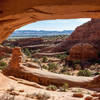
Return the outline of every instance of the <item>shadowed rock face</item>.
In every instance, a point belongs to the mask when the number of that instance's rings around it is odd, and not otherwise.
[[[100,1],[98,0],[65,0],[16,0],[18,1],[10,0],[0,0],[0,42],[1,42],[5,39],[16,29],[24,25],[28,24],[32,22],[43,20],[55,19],[59,19],[76,18],[100,18]]]
[[[97,54],[95,48],[91,45],[87,43],[83,43],[85,44],[77,44],[73,46],[70,50],[70,54],[68,58],[70,60],[84,60],[93,59],[97,59]]]
[[[88,43],[92,45],[97,51],[99,54],[100,48],[100,19],[92,19],[92,20],[76,28],[76,30],[63,42],[52,50],[54,51],[58,51],[56,50],[61,51],[63,51],[68,50],[69,52],[69,50],[72,46],[77,44],[78,43]]]

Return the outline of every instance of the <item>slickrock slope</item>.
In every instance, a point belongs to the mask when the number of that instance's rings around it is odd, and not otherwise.
[[[100,19],[92,19],[92,20],[76,28],[76,30],[63,42],[52,50],[53,51],[64,51],[69,50],[73,46],[78,43],[88,43],[92,45],[97,51],[99,54],[100,48]]]
[[[16,29],[24,25],[34,22],[42,20],[57,19],[77,18],[100,18],[100,1],[98,0],[15,0],[0,0],[0,42],[1,42],[5,39]]]

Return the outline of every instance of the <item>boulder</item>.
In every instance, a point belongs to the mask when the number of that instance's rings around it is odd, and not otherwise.
[[[66,59],[71,60],[84,60],[97,59],[98,57],[96,50],[91,44],[87,43],[79,43],[81,44],[77,44],[72,47],[69,52],[70,52],[68,58]]]

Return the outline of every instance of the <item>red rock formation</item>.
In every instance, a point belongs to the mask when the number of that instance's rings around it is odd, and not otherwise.
[[[24,25],[34,22],[42,20],[57,19],[77,18],[100,18],[100,9],[99,4],[100,6],[100,1],[98,0],[65,0],[15,0],[0,0],[0,43],[12,33],[15,29],[19,28]]]
[[[17,47],[13,49],[13,52],[11,60],[9,66],[4,69],[3,68],[3,73],[6,75],[14,76],[20,78],[28,80],[34,82],[45,85],[56,84],[54,85],[60,86],[67,82],[68,83],[70,87],[75,87],[79,86],[81,87],[94,89],[96,88],[100,89],[100,76],[94,77],[81,77],[66,75],[61,75],[46,71],[43,70],[30,68],[23,65],[22,60],[22,56],[21,49]]]
[[[53,47],[55,48],[51,50],[53,51],[57,51],[55,52],[60,51],[65,51],[68,50],[66,51],[71,50],[69,49],[73,47],[72,46],[78,43],[87,43],[92,44],[96,49],[98,53],[100,50],[100,19],[92,19],[92,20],[76,28],[76,30],[64,41],[56,47]]]
[[[72,60],[84,60],[93,59],[93,58],[97,59],[97,53],[94,47],[91,45],[87,43],[83,43],[85,44],[77,44],[73,46],[70,50],[70,54],[67,59]]]
[[[24,47],[24,46],[37,45],[43,43],[45,41],[41,38],[26,38],[22,39],[19,39],[15,41],[14,40],[8,41],[10,40],[6,40],[2,43],[3,45],[7,44],[15,46],[20,46]]]
[[[2,46],[0,46],[0,58],[5,57],[9,57],[9,53],[10,55],[12,53],[12,49],[8,47],[4,46],[6,47]]]
[[[22,55],[21,48],[17,47],[13,49],[11,61],[10,62],[9,67],[15,68],[19,68],[20,67],[20,63],[22,63]]]

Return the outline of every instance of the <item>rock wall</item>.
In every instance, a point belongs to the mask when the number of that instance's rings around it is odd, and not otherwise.
[[[59,19],[76,18],[100,18],[100,1],[98,0],[79,0],[15,0],[0,0],[0,42],[1,42],[5,39],[16,29],[24,25],[28,24],[32,22],[40,21],[41,20],[55,19]]]
[[[94,47],[91,45],[87,43],[83,43],[83,44],[80,43],[75,45],[70,49],[69,57],[68,55],[67,59],[72,61],[75,60],[73,61],[78,60],[82,60],[80,61],[84,60],[97,59],[98,59],[98,56],[96,51]]]
[[[100,48],[100,19],[92,19],[92,20],[76,28],[76,29],[69,37],[56,47],[51,51],[67,51],[65,50],[69,51],[71,47],[78,43],[88,43],[92,45],[97,51],[99,54]]]

